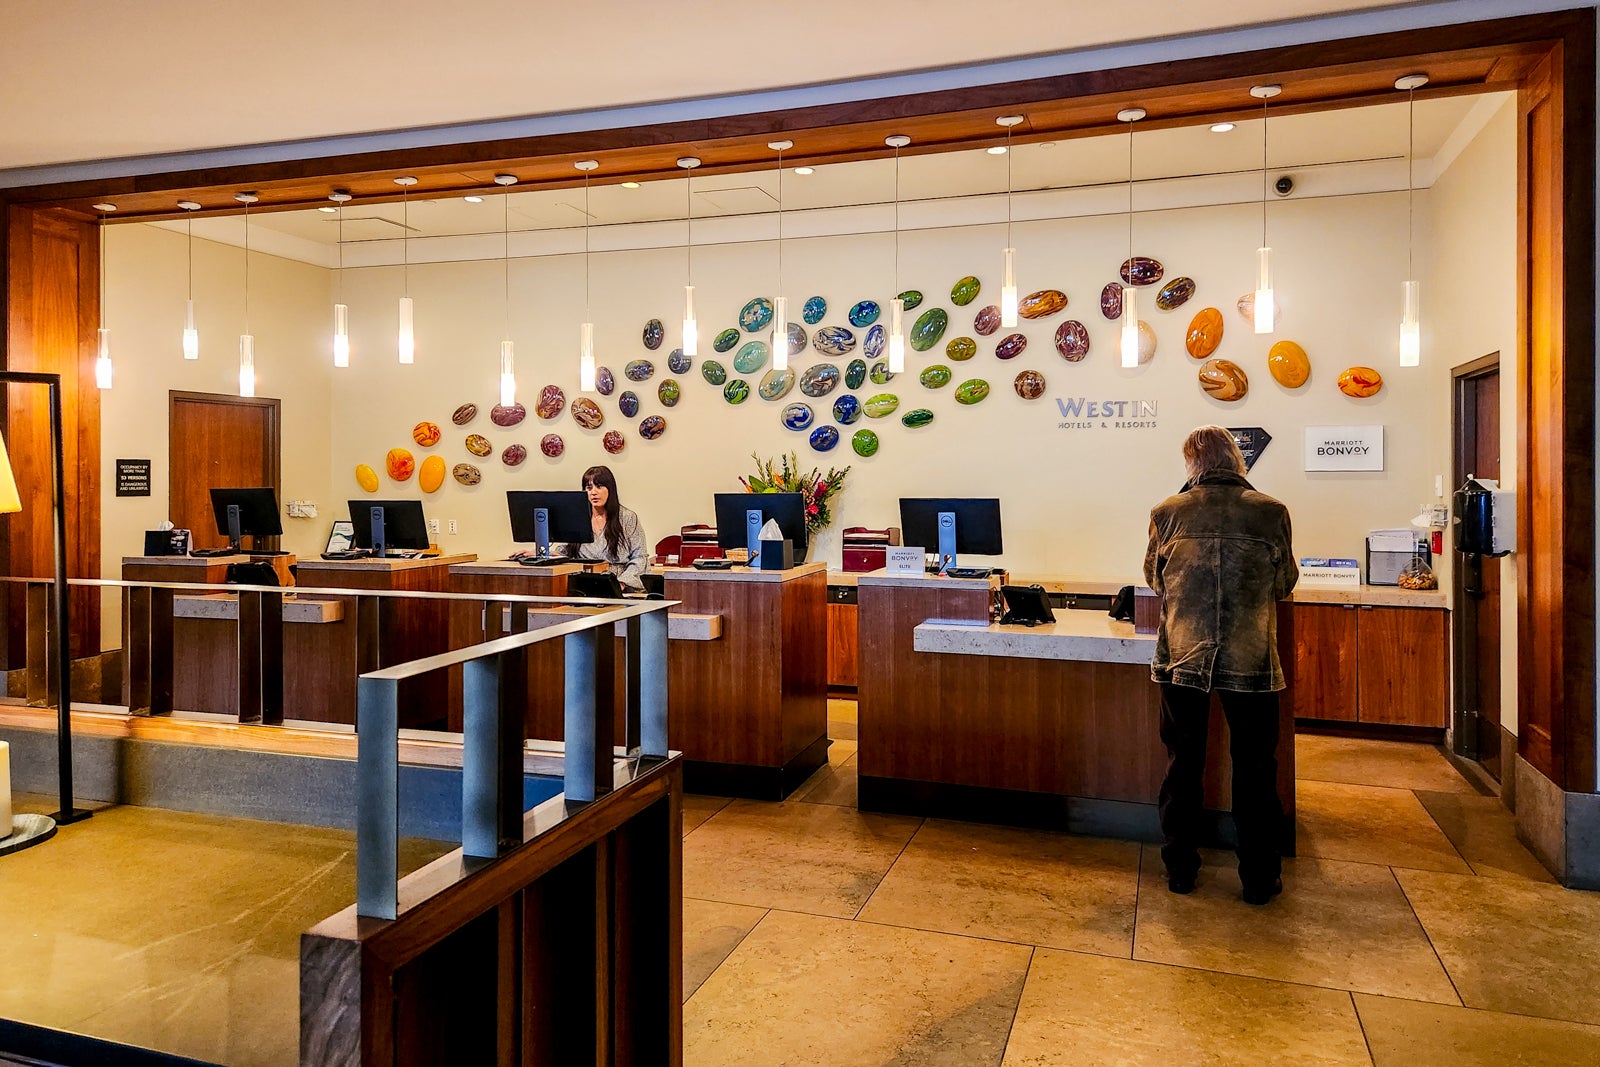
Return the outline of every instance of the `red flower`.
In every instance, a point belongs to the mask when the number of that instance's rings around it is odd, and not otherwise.
[[[811,515],[815,515],[819,513],[819,506],[812,504],[807,508],[807,513]]]

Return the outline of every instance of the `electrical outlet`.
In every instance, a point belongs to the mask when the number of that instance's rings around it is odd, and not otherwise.
[[[447,529],[449,534],[454,535],[458,534],[458,521],[453,519],[448,521]]]
[[[434,518],[427,519],[427,529],[430,534],[437,535],[440,531],[440,524],[438,519]]]
[[[313,501],[305,500],[300,502],[302,517],[311,518],[316,518],[318,515],[317,505]]]

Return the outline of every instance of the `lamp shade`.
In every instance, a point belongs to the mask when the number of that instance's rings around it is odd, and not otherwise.
[[[19,493],[10,462],[3,436],[0,436],[0,514],[19,513],[22,509]]]

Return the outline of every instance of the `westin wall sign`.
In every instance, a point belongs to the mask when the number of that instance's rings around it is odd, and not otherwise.
[[[1131,399],[1100,399],[1080,397],[1057,398],[1055,402],[1060,416],[1058,429],[1067,430],[1110,429],[1154,429],[1157,425],[1157,402],[1153,400]]]

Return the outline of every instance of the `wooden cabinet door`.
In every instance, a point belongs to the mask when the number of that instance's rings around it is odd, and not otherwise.
[[[843,604],[830,602],[827,606],[827,633],[828,687],[833,688],[854,688],[858,685],[857,605],[853,603]]]
[[[1380,607],[1364,607],[1359,610],[1359,645],[1360,653],[1359,696],[1360,722],[1404,725],[1444,729],[1447,724],[1447,612],[1435,609]]]
[[[1296,604],[1293,609],[1295,659],[1291,700],[1296,718],[1355,722],[1358,717],[1358,612],[1353,606]]]

